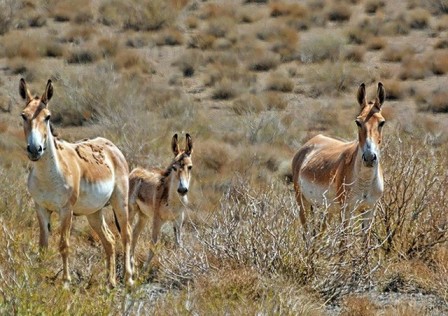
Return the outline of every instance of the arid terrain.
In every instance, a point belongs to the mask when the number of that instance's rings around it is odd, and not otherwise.
[[[448,1],[444,0],[270,0],[201,1],[197,0],[0,0],[0,281],[0,315],[150,315],[448,315],[448,200],[445,195],[448,184]],[[99,239],[82,216],[73,221],[70,256],[72,283],[68,290],[62,290],[58,215],[51,216],[53,229],[48,252],[38,252],[39,229],[34,206],[26,184],[29,167],[20,113],[25,105],[19,94],[19,81],[23,76],[34,94],[42,95],[48,78],[54,83],[54,96],[49,104],[52,122],[60,138],[69,141],[100,136],[110,139],[122,150],[130,167],[166,167],[172,161],[171,138],[177,132],[183,141],[187,132],[193,137],[193,172],[183,246],[176,249],[170,224],[165,225],[148,272],[141,268],[150,246],[150,226],[142,233],[137,249],[137,285],[130,291],[123,286],[122,249],[110,207],[106,207],[107,219],[116,238],[118,287],[107,289],[104,250]],[[385,179],[385,192],[377,207],[367,243],[357,222],[343,229],[336,216],[323,231],[321,223],[325,209],[315,209],[308,225],[315,234],[305,237],[298,215],[291,178],[291,159],[303,143],[318,132],[340,139],[353,140],[358,136],[355,121],[359,109],[355,93],[363,81],[371,99],[380,80],[384,85],[387,97],[382,112],[385,119],[381,158]]]

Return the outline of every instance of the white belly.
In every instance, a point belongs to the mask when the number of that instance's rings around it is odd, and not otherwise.
[[[335,199],[335,189],[331,186],[323,186],[315,182],[307,180],[307,179],[300,177],[299,182],[301,189],[302,194],[307,201],[314,205],[319,206],[317,207],[324,206],[322,207],[328,206],[334,203]]]
[[[91,183],[86,181],[82,180],[80,184],[79,195],[78,199],[74,207],[74,213],[77,215],[83,215],[91,213],[96,211],[104,207],[109,200],[114,190],[115,183],[114,179],[104,181]]]

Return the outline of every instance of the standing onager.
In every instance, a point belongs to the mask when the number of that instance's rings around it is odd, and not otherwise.
[[[344,142],[321,135],[317,135],[304,144],[296,154],[292,161],[293,181],[302,225],[306,227],[305,209],[313,205],[321,206],[334,201],[344,210],[345,219],[348,220],[350,213],[353,209],[364,211],[363,230],[367,229],[372,219],[374,206],[383,193],[383,176],[380,164],[380,153],[379,149],[382,139],[382,130],[385,120],[381,114],[381,107],[385,99],[385,90],[382,83],[378,83],[377,96],[373,102],[367,102],[365,83],[359,86],[357,94],[357,100],[361,107],[361,111],[355,121],[358,128],[358,140],[351,142]]]
[[[33,97],[27,88],[26,81],[22,78],[20,82],[19,90],[21,97],[27,102],[22,114],[28,156],[32,163],[32,167],[28,179],[28,189],[35,202],[40,229],[40,236],[39,243],[41,248],[47,248],[50,228],[50,218],[51,212],[58,212],[60,218],[61,228],[60,251],[63,262],[63,279],[66,286],[71,281],[68,262],[70,229],[73,215],[85,215],[90,225],[100,238],[105,249],[109,281],[111,286],[115,286],[116,282],[114,237],[108,228],[103,215],[102,208],[110,201],[114,212],[121,229],[121,234],[124,250],[125,280],[128,285],[133,285],[132,268],[130,262],[130,227],[128,223],[128,165],[123,155],[117,147],[107,139],[97,138],[76,143],[71,143],[56,139],[51,132],[50,118],[51,114],[47,105],[53,94],[52,81],[48,80],[45,91],[41,97]]]
[[[172,139],[171,145],[175,158],[165,170],[157,169],[146,170],[141,168],[136,168],[130,173],[129,180],[130,187],[129,194],[129,209],[130,223],[132,223],[135,215],[138,211],[138,221],[134,227],[131,252],[134,260],[134,251],[140,234],[152,213],[153,218],[152,231],[152,242],[154,246],[157,242],[162,224],[167,221],[174,221],[173,226],[176,245],[181,245],[181,230],[184,219],[184,212],[183,207],[187,205],[188,201],[187,196],[190,182],[192,165],[192,153],[193,143],[190,135],[186,133],[186,146],[184,150],[180,150],[178,142],[178,137],[176,133]],[[152,260],[153,252],[151,248],[146,263],[147,264]]]

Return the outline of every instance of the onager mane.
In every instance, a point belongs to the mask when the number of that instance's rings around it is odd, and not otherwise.
[[[377,95],[374,101],[367,102],[365,83],[361,84],[357,93],[357,100],[360,106],[360,112],[355,122],[358,127],[358,139],[351,142],[346,142],[321,135],[317,135],[306,142],[299,150],[294,157],[292,163],[293,180],[301,223],[306,230],[306,219],[305,212],[315,206],[337,205],[343,212],[345,220],[350,219],[350,213],[357,210],[364,212],[363,231],[367,230],[373,218],[373,210],[377,201],[381,197],[383,190],[383,175],[380,163],[380,145],[382,141],[382,130],[385,120],[381,114],[381,108],[385,99],[385,90],[381,82],[378,84]]]
[[[135,215],[138,214],[138,220],[134,227],[131,250],[133,263],[135,249],[139,236],[151,216],[153,218],[152,229],[152,246],[157,243],[161,227],[164,222],[169,221],[173,222],[173,227],[176,245],[181,245],[181,231],[184,218],[184,208],[188,203],[187,195],[191,176],[193,143],[190,135],[186,133],[186,146],[184,150],[180,150],[178,143],[178,138],[176,133],[172,139],[171,145],[173,150],[174,158],[167,168],[163,169],[153,168],[150,169],[136,168],[130,173],[129,180],[130,191],[129,192],[129,209],[130,223],[132,223]],[[154,254],[152,249],[150,249],[145,265],[149,264]]]
[[[118,223],[121,227],[121,237],[124,249],[125,282],[129,285],[133,285],[130,257],[131,236],[128,221],[128,165],[121,151],[107,139],[99,138],[72,143],[57,139],[50,121],[51,115],[48,104],[53,94],[53,85],[49,79],[42,97],[32,97],[27,87],[25,80],[20,79],[19,91],[26,104],[22,113],[24,131],[27,144],[26,150],[32,166],[28,179],[28,189],[35,203],[40,230],[39,244],[41,248],[47,248],[50,229],[50,217],[53,212],[59,215],[61,230],[60,248],[63,264],[63,277],[64,285],[68,285],[71,280],[68,261],[70,233],[73,215],[82,215],[86,216],[91,227],[98,234],[105,249],[109,285],[116,286],[115,245],[114,237],[105,221],[102,209],[107,203],[111,204]]]

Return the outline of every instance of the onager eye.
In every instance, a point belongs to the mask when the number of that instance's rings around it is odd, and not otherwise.
[[[356,120],[355,121],[355,122],[358,127],[362,127],[362,125],[360,121]]]
[[[23,113],[22,112],[21,116],[24,121],[28,120],[27,119],[27,116]]]
[[[47,115],[45,118],[45,121],[49,121],[51,117],[51,115]]]
[[[177,171],[177,167],[176,166],[172,166],[172,169],[175,171]]]
[[[379,124],[379,128],[382,128],[384,126],[385,122],[386,121],[380,121]]]
[[[188,166],[188,170],[191,170],[192,168],[192,166]]]

